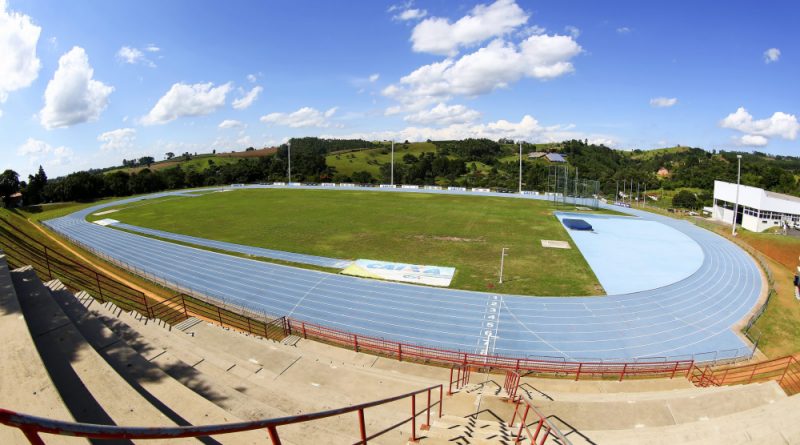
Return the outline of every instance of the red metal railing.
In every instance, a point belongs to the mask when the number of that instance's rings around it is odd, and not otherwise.
[[[141,292],[75,261],[56,251],[40,243],[15,227],[6,220],[2,220],[4,224],[0,229],[0,250],[5,251],[9,264],[13,267],[32,266],[39,277],[45,280],[58,279],[73,292],[84,291],[99,301],[104,302],[109,301],[126,310],[133,310],[146,317],[159,319],[171,325],[194,316],[240,331],[280,341],[288,334],[288,325],[285,317],[278,317],[270,320],[250,317],[231,310],[221,308],[184,294],[178,294],[161,301],[150,300]]]
[[[454,386],[457,391],[462,388],[468,384],[471,372],[470,366],[464,365],[456,365],[452,367],[451,366],[450,371],[448,395],[452,395]]]
[[[578,380],[582,378],[617,378],[621,380],[627,377],[663,377],[688,376],[694,364],[694,360],[685,360],[646,362],[574,362],[511,357],[470,353],[404,343],[346,332],[295,319],[288,319],[289,333],[333,344],[350,348],[357,352],[369,352],[396,358],[400,360],[412,360],[443,365],[470,365],[476,368],[522,371],[530,374],[569,377]]]
[[[775,380],[787,394],[791,395],[800,393],[800,362],[793,355],[780,358],[741,366],[718,369],[707,367],[701,369],[694,365],[689,377],[694,384],[699,387],[744,384]]]
[[[514,429],[514,423],[519,414],[520,422],[519,427],[514,444],[519,444],[523,439],[523,431],[526,434],[532,445],[543,445],[549,437],[553,437],[563,445],[571,445],[571,443],[555,425],[535,407],[531,401],[526,397],[520,396],[516,402],[514,413],[509,426]],[[524,409],[520,413],[520,407],[524,404]],[[528,422],[528,416],[532,416],[532,421]],[[530,427],[534,427],[533,431]]]
[[[438,407],[438,417],[442,416],[443,386],[440,384],[401,395],[343,408],[286,417],[236,423],[198,426],[168,427],[125,427],[69,422],[50,419],[14,412],[0,408],[0,423],[20,429],[32,445],[44,445],[40,433],[99,439],[172,439],[202,437],[263,429],[267,430],[268,437],[273,445],[281,445],[278,427],[357,412],[359,428],[359,437],[358,444],[366,444],[371,440],[406,423],[411,422],[411,440],[416,442],[416,418],[424,414],[427,422],[420,429],[429,429],[432,408]],[[405,399],[411,398],[411,416],[382,430],[368,435],[365,424],[365,409]],[[427,394],[427,406],[417,412],[416,405],[416,397],[421,394]],[[438,390],[439,402],[431,402],[431,394],[432,390]]]
[[[510,401],[515,401],[520,383],[521,376],[518,372],[511,370],[507,370],[505,379],[503,387],[508,395]]]

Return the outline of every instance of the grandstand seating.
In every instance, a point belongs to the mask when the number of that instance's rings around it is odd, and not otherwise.
[[[0,332],[4,343],[0,356],[4,378],[0,380],[0,407],[55,419],[106,424],[150,426],[200,425],[280,417],[342,407],[388,397],[447,382],[450,370],[370,355],[306,340],[290,345],[225,329],[191,318],[173,326],[120,308],[109,302],[101,303],[85,292],[71,293],[56,279],[43,284],[29,267],[10,272],[0,256]],[[698,388],[681,375],[673,379],[589,380],[581,382],[521,376],[517,394],[527,398],[574,444],[695,443],[800,443],[800,428],[796,421],[800,396],[787,396],[774,381],[747,385]],[[513,444],[520,425],[509,423],[517,405],[509,403],[501,374],[472,372],[470,383],[444,399],[444,417],[431,417],[430,429],[423,430],[418,426],[427,422],[424,412],[418,419],[416,434],[423,444]],[[358,440],[358,424],[355,414],[280,427],[282,443],[352,443]],[[409,417],[408,401],[399,401],[366,410],[366,431],[377,432]],[[213,436],[218,443],[269,443],[265,430]],[[403,443],[411,439],[408,423],[370,442]],[[28,443],[17,429],[0,426],[0,443]],[[86,440],[43,434],[46,443],[74,443]],[[417,396],[418,412],[426,396]],[[545,444],[561,443],[549,435]],[[197,441],[182,439],[170,443]]]

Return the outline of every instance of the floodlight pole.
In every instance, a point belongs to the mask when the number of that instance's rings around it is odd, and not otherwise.
[[[501,254],[500,271],[499,284],[502,284],[503,282],[504,260],[505,256],[507,255],[506,252],[509,249],[504,247],[505,248],[502,248]]]
[[[392,140],[391,143],[391,165],[390,184],[394,186],[394,140]]]
[[[288,150],[288,183],[291,183],[291,141],[287,142]]]
[[[741,161],[742,155],[737,155],[737,182],[735,203],[734,210],[732,225],[732,236],[736,236],[736,226],[738,211],[738,204],[740,184],[741,168]]]
[[[644,183],[644,193],[643,197],[644,201],[644,207],[646,207],[648,195],[647,197],[647,183]]]
[[[522,141],[519,141],[519,193],[522,194]]]
[[[619,192],[619,182],[620,181],[616,180],[616,189],[615,202],[618,202],[620,197]]]

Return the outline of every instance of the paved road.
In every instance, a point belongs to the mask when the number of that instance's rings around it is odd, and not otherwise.
[[[435,288],[377,281],[259,262],[157,240],[85,222],[86,215],[123,203],[119,201],[96,206],[45,223],[51,228],[77,242],[166,282],[260,312],[284,315],[358,333],[436,347],[526,357],[563,357],[569,359],[627,359],[647,357],[686,357],[711,351],[726,357],[749,352],[746,344],[731,330],[757,303],[762,284],[758,269],[750,257],[730,241],[689,223],[631,209],[614,209],[669,225],[697,242],[704,254],[703,266],[685,280],[656,289],[629,294],[594,297],[529,297]],[[462,192],[364,188],[373,192],[476,193]],[[536,199],[530,195],[479,194],[521,199]],[[159,193],[146,198],[164,197],[172,193]]]

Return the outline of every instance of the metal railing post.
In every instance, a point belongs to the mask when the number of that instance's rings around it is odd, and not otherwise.
[[[35,427],[20,427],[20,429],[28,440],[30,444],[35,445],[45,445],[45,443],[38,434],[38,433]]]
[[[398,343],[398,361],[401,362],[402,362],[402,344],[400,343]]]
[[[357,352],[359,352],[358,341],[358,336],[355,334],[353,334],[354,351]]]
[[[578,381],[580,377],[582,367],[583,363],[579,363],[578,365],[578,369],[576,375],[576,379],[574,380]]]
[[[271,425],[267,427],[268,433],[272,443],[272,445],[281,445],[281,442],[277,431],[277,427],[273,425]]]
[[[221,313],[221,309],[218,307],[217,306],[218,317],[220,325],[223,326],[222,316]]]
[[[453,367],[451,367],[450,370],[450,374],[448,390],[448,395],[452,395],[453,374]]]
[[[184,314],[188,319],[188,313],[185,301],[185,298],[183,294],[181,294],[181,301],[183,308]]]
[[[46,263],[48,272],[48,276],[51,281],[53,278],[50,265],[48,249],[45,245],[44,250]]]
[[[621,372],[619,382],[623,381],[628,364],[626,362],[623,367]]]
[[[679,363],[677,360],[676,362],[670,377],[671,379],[675,377],[675,373],[676,374],[678,369]]]
[[[422,426],[422,430],[426,430],[430,428],[430,419],[431,397],[431,391],[430,387],[427,391],[427,399],[426,420],[426,424]]]
[[[307,335],[306,326],[304,322],[301,322],[301,325],[303,336],[306,340],[308,338]]]
[[[438,414],[438,418],[442,418],[443,402],[443,385],[439,385],[439,401]]]
[[[411,399],[411,409],[412,413],[411,424],[412,429],[411,434],[411,441],[416,443],[416,404],[415,402],[416,398],[416,394],[412,394]]]
[[[360,432],[361,444],[365,445],[367,444],[366,433],[365,425],[364,412],[363,408],[362,408],[358,410],[359,428]]]
[[[520,420],[520,424],[517,436],[515,440],[515,444],[519,444],[521,440],[521,436],[523,429],[525,426],[526,419],[530,408],[530,405],[526,404],[526,407],[524,413],[521,417]]]

